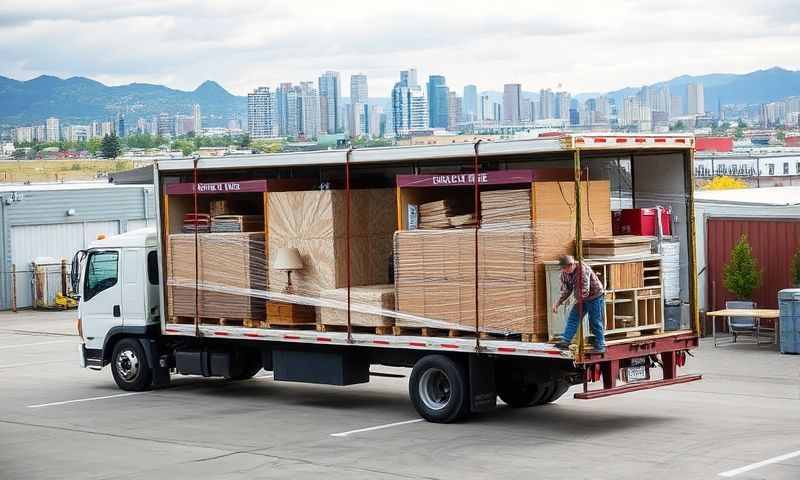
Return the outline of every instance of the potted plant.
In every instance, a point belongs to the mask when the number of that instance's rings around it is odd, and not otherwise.
[[[747,236],[743,234],[736,245],[732,249],[729,262],[725,265],[724,272],[724,280],[725,288],[735,296],[737,300],[751,300],[753,291],[760,287],[761,283],[761,273],[756,260],[752,254],[751,248],[747,240]]]

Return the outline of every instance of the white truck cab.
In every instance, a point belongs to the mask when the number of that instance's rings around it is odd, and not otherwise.
[[[136,377],[145,358],[141,358],[143,352],[147,357],[147,338],[157,336],[160,329],[158,249],[158,236],[155,228],[143,228],[92,242],[87,250],[78,252],[73,262],[73,268],[78,267],[81,273],[73,277],[73,290],[79,294],[78,315],[78,329],[83,341],[81,348],[81,363],[83,367],[100,368],[111,362],[119,369],[113,373]],[[120,339],[139,339],[143,345],[142,349],[130,348],[126,351],[116,352]]]

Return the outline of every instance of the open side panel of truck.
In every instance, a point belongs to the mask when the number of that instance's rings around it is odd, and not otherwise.
[[[564,370],[580,371],[586,388],[579,398],[602,396],[589,390],[588,383],[601,380],[604,395],[684,381],[675,373],[687,350],[696,347],[696,304],[692,254],[680,274],[678,329],[667,331],[662,278],[661,256],[596,260],[607,279],[640,282],[634,287],[614,285],[613,308],[607,311],[608,350],[600,354],[588,348],[588,330],[581,331],[574,350],[559,350],[551,343],[559,320],[551,314],[548,293],[559,279],[548,276],[547,263],[568,252],[583,260],[581,240],[610,236],[614,234],[612,212],[629,200],[632,207],[651,206],[644,193],[661,195],[687,225],[677,242],[691,252],[691,169],[685,169],[693,139],[685,137],[579,136],[553,140],[261,156],[243,158],[184,160],[158,165],[163,284],[162,333],[175,338],[362,347],[367,349],[445,352],[563,361]],[[648,378],[650,367],[660,362],[665,372],[661,381],[629,377],[625,388],[615,385],[620,376],[643,369]],[[667,193],[677,178],[684,184],[682,191]],[[214,230],[215,221],[222,228],[238,225],[241,231]],[[652,166],[661,163],[670,168],[670,176]],[[614,197],[615,188],[621,195],[627,178],[627,196]],[[184,250],[183,261],[174,255],[176,247]],[[653,176],[670,180],[666,184],[651,180]],[[234,257],[246,267],[229,262]]]

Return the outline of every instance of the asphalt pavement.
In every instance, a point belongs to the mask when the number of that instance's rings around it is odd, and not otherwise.
[[[705,340],[682,373],[703,372],[703,381],[589,401],[574,400],[569,393],[552,405],[514,410],[499,402],[497,410],[454,425],[438,425],[420,421],[407,397],[407,370],[374,366],[375,372],[400,374],[404,377],[373,376],[370,384],[342,387],[275,382],[266,371],[245,382],[175,376],[171,387],[140,394],[118,391],[107,368],[100,372],[78,368],[78,337],[74,335],[74,312],[4,312],[0,314],[0,478],[5,479],[280,479],[427,478],[463,480],[467,478],[544,479],[800,479],[800,356],[781,355],[770,346],[739,345],[715,348]]]

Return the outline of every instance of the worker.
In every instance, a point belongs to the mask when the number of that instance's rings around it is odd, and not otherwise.
[[[582,314],[588,314],[590,328],[594,338],[594,351],[600,353],[605,352],[604,326],[603,314],[604,306],[604,289],[602,283],[592,269],[587,265],[583,263],[578,264],[571,255],[563,255],[558,258],[561,271],[561,281],[560,296],[557,302],[552,305],[553,314],[573,294],[577,302],[582,299]],[[576,303],[572,308],[566,323],[565,329],[560,339],[556,344],[557,348],[568,349],[570,344],[578,329],[579,323],[579,305]],[[580,281],[581,289],[576,288]]]

